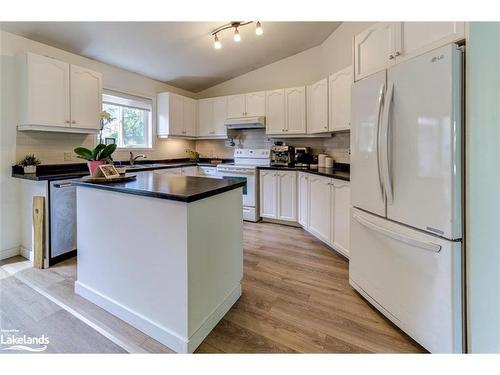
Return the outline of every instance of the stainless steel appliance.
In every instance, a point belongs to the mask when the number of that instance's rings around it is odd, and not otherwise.
[[[271,165],[276,166],[294,166],[294,147],[287,145],[275,145],[271,147]]]
[[[308,147],[296,147],[295,150],[295,155],[294,159],[295,163],[295,166],[300,167],[307,167],[311,164],[312,160],[312,156],[310,152],[310,148]]]
[[[76,225],[76,187],[71,184],[71,180],[59,180],[49,182],[49,226],[50,230],[49,243],[49,266],[70,258],[76,255],[77,240]]]
[[[246,185],[243,189],[243,220],[257,222],[260,218],[259,214],[258,199],[259,184],[258,179],[257,166],[268,166],[270,163],[270,151],[266,149],[236,149],[234,153],[234,164],[228,164],[226,163],[217,165],[217,172],[220,178],[225,178],[238,179],[246,181]]]

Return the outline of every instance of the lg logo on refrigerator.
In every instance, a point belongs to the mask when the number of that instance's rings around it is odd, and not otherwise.
[[[431,63],[432,61],[433,63],[438,61],[444,59],[444,55],[440,55],[439,56],[435,56],[431,59]]]

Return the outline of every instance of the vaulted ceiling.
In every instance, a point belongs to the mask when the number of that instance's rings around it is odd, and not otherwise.
[[[220,22],[12,22],[2,23],[1,28],[9,32],[77,54],[141,74],[193,92],[198,92],[222,82],[320,44],[339,26],[341,22],[262,22],[264,34],[256,37],[254,24],[240,28],[241,43],[233,42],[233,34],[231,30],[220,33],[219,38],[223,47],[218,50],[214,49],[211,31],[228,21]]]

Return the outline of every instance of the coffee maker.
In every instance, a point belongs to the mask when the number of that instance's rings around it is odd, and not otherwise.
[[[296,147],[295,150],[295,154],[294,158],[296,167],[309,167],[309,166],[312,162],[312,155],[310,152],[310,148],[308,147]]]
[[[280,142],[276,142],[276,144],[271,147],[271,166],[279,166],[288,167],[294,165],[294,147],[292,146],[284,145]]]

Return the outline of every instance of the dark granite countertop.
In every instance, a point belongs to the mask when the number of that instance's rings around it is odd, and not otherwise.
[[[304,167],[297,167],[275,166],[259,166],[258,169],[271,170],[289,170],[303,172],[342,180],[346,181],[350,181],[350,175],[349,168],[344,167],[344,168],[335,167],[333,168],[322,168],[312,169]]]
[[[36,181],[51,181],[68,179],[79,178],[89,175],[88,168],[86,163],[75,163],[71,164],[51,164],[37,166],[37,174],[24,174],[22,167],[16,166],[12,166],[12,177]],[[126,169],[129,173],[145,171],[149,171],[157,169],[163,169],[184,167],[200,165],[201,166],[211,166],[215,167],[218,165],[211,163],[209,159],[202,159],[198,162],[191,162],[187,159],[174,159],[152,160],[145,159],[137,162],[134,168]],[[232,159],[222,159],[222,163],[229,163],[233,161]],[[127,162],[123,162],[122,166],[129,166]]]
[[[217,179],[201,177],[181,176],[173,176],[150,173],[138,174],[136,180],[127,182],[105,183],[107,184],[92,183],[79,179],[72,181],[73,184],[80,187],[100,189],[115,192],[179,201],[188,203],[212,196],[244,186],[247,182],[234,179]]]

